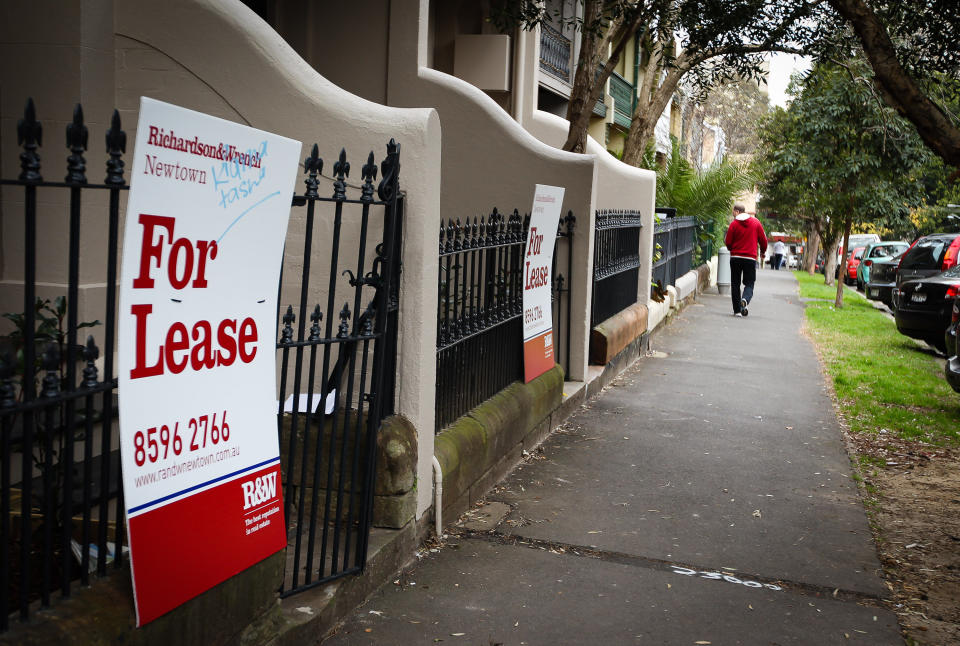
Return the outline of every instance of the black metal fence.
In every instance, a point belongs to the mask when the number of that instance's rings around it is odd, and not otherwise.
[[[115,356],[117,305],[118,234],[126,140],[117,111],[106,134],[106,179],[99,185],[86,177],[87,130],[79,104],[67,129],[67,174],[64,182],[43,180],[39,152],[43,129],[31,100],[17,126],[21,171],[17,179],[1,179],[5,225],[15,217],[11,204],[23,207],[23,311],[9,312],[0,351],[0,633],[8,629],[11,612],[25,621],[36,607],[50,607],[54,595],[69,597],[74,588],[123,565],[125,525],[117,419]],[[288,527],[294,549],[282,593],[287,594],[361,569],[366,557],[372,505],[376,430],[382,418],[393,410],[402,202],[398,193],[399,147],[391,140],[381,166],[382,178],[375,190],[377,170],[372,154],[363,168],[359,199],[347,198],[349,166],[344,153],[334,167],[333,198],[322,198],[317,191],[322,164],[315,151],[305,162],[307,192],[293,198],[293,207],[306,207],[303,254],[287,249],[285,265],[302,273],[298,298],[282,299],[298,303],[299,317],[288,307],[277,346],[282,365],[278,428],[288,450],[283,456]],[[325,238],[332,230],[324,309],[314,306],[309,333],[305,326],[310,290],[312,240]],[[64,287],[40,286],[47,298],[38,299],[38,270],[47,270],[54,256],[49,238],[38,239],[38,221],[42,216],[46,233],[60,226],[68,230]],[[81,269],[87,278],[102,271],[105,303],[97,321],[80,321]],[[295,402],[291,414],[283,412],[288,383],[296,396],[305,383],[309,401],[317,383],[321,400],[336,391],[334,412],[305,413]],[[341,231],[349,230],[360,249],[339,253]],[[56,200],[64,192],[68,215],[64,218]],[[366,243],[369,230],[380,236],[380,244]],[[86,328],[93,333],[81,344],[80,331]],[[315,513],[322,497],[324,516]]]
[[[595,229],[591,326],[595,326],[633,304],[637,302],[640,260],[639,255],[640,234],[642,227],[642,215],[639,211],[619,210],[605,210],[596,212]]]
[[[66,131],[67,173],[64,182],[43,180],[39,149],[43,131],[31,99],[17,125],[21,170],[18,179],[1,179],[5,209],[23,195],[23,310],[4,315],[13,326],[3,338],[0,356],[0,469],[0,521],[3,544],[0,548],[0,630],[7,630],[10,613],[16,611],[26,621],[35,602],[48,608],[53,592],[69,598],[74,584],[88,585],[91,572],[101,576],[121,565],[120,552],[125,532],[116,418],[114,358],[120,193],[127,188],[123,175],[126,139],[116,110],[106,135],[106,176],[101,185],[87,180],[85,158],[88,134],[79,104]],[[68,229],[66,286],[61,294],[51,299],[37,297],[38,246],[38,193],[44,202],[57,201],[59,191],[68,194],[68,215],[56,224]],[[94,236],[106,242],[99,264],[105,259],[106,300],[101,322],[80,322],[79,308],[81,217],[84,213],[84,236]],[[91,209],[81,203],[84,191],[107,195],[106,217],[89,218]],[[78,332],[86,326],[96,333],[103,349],[102,368],[97,367],[100,351],[92,335],[81,345]],[[15,218],[10,211],[3,218]]]
[[[285,514],[289,539],[288,564],[281,594],[286,596],[361,570],[366,560],[375,482],[376,433],[382,419],[393,410],[397,328],[399,256],[403,207],[398,194],[399,147],[391,140],[378,188],[374,184],[378,169],[372,151],[362,169],[363,182],[357,198],[347,197],[349,167],[344,150],[334,165],[333,197],[323,197],[317,192],[322,165],[316,145],[304,164],[307,174],[305,195],[294,197],[294,206],[307,206],[301,229],[291,237],[305,241],[302,251],[288,251],[294,267],[301,263],[299,293],[288,295],[298,306],[287,305],[277,345],[281,365],[278,419],[282,458]],[[314,250],[314,241],[325,246]],[[322,291],[315,295],[313,284]]]
[[[520,217],[518,210],[505,217],[495,209],[490,215],[461,224],[459,220],[440,224],[437,327],[436,428],[438,432],[461,416],[515,381],[523,379],[522,313],[523,309],[523,258],[530,216]],[[570,335],[570,281],[573,269],[572,250],[575,217],[570,212],[558,222],[558,244],[553,257],[553,319],[558,363],[566,361],[569,372]],[[566,276],[557,273],[558,259],[563,254],[566,260]],[[565,350],[558,342],[565,337]]]
[[[667,207],[656,207],[659,221],[655,224],[654,235],[654,256],[659,253],[660,257],[653,263],[651,280],[655,282],[659,281],[664,288],[675,283],[676,279],[692,269],[697,239],[697,221],[693,216],[677,217],[675,209]]]

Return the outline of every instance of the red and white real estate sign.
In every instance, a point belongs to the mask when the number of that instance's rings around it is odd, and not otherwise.
[[[554,367],[555,361],[552,324],[552,262],[558,225],[565,188],[537,184],[535,192],[524,261],[523,320],[524,378],[527,383]]]
[[[124,231],[118,331],[119,423],[124,494],[138,626],[145,624],[286,546],[276,425],[275,338],[277,286],[301,146],[300,142],[142,97]]]

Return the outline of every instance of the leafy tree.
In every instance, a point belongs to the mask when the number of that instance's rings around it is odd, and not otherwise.
[[[843,65],[818,64],[804,81],[802,91],[786,110],[778,109],[765,122],[761,132],[763,150],[760,161],[765,177],[761,190],[769,203],[807,220],[818,233],[826,253],[827,262],[832,264],[840,232],[849,235],[852,224],[905,222],[911,208],[921,203],[923,198],[922,169],[930,154],[909,124],[871,94],[869,69],[863,60],[853,60]],[[825,283],[833,282],[833,268],[828,264],[825,271]],[[842,306],[842,286],[838,284],[836,306]],[[847,249],[844,242],[842,258],[846,259]]]
[[[844,24],[839,25],[828,15],[823,18],[821,31],[815,33],[811,46],[824,61],[835,56],[837,51],[849,46],[849,31],[843,28],[848,25],[873,70],[873,84],[883,101],[914,125],[924,143],[948,165],[960,168],[960,118],[955,110],[951,111],[947,103],[957,97],[957,83],[944,83],[945,79],[960,79],[960,4],[954,0],[909,0],[897,2],[884,2],[880,0],[826,0]]]

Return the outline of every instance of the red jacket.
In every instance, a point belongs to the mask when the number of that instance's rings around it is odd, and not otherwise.
[[[746,214],[742,214],[731,222],[725,237],[725,243],[732,257],[739,257],[753,259],[757,259],[758,245],[760,256],[764,254],[767,248],[767,240],[762,226],[758,219]]]

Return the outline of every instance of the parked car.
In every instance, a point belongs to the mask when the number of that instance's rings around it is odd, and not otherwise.
[[[916,240],[904,254],[901,258],[897,273],[897,286],[907,281],[922,278],[940,273],[956,265],[960,254],[960,233],[941,233],[924,236]]]
[[[951,321],[944,335],[944,343],[946,347],[947,360],[945,364],[945,376],[947,381],[956,392],[960,392],[960,357],[957,356],[960,351],[958,347],[958,327],[960,327],[960,299],[955,299],[952,307],[951,316]]]
[[[902,241],[885,241],[867,245],[863,253],[861,261],[857,269],[856,280],[858,289],[864,291],[867,285],[870,281],[870,269],[875,262],[886,260],[892,257],[898,256],[909,248],[909,243]]]
[[[960,291],[960,266],[954,266],[946,271],[935,275],[902,282],[898,286],[895,318],[898,331],[903,334],[915,338],[922,339],[942,352],[947,351],[946,332],[951,320],[954,304]]]
[[[866,247],[860,246],[855,248],[851,251],[847,265],[847,274],[844,278],[844,281],[847,285],[856,283],[857,269],[861,262],[862,255]]]
[[[896,278],[897,270],[902,253],[888,258],[873,260],[865,292],[868,299],[882,302],[890,309],[894,309],[893,290],[896,285]]]
[[[876,234],[850,234],[848,241],[848,250],[854,250],[859,247],[864,247],[869,244],[875,242],[880,242],[880,237]],[[835,270],[835,278],[839,279],[839,271],[841,270],[843,262],[843,239],[841,238],[837,251],[837,266]]]

